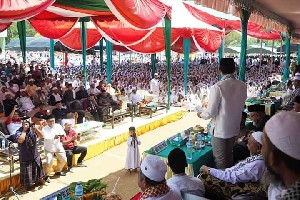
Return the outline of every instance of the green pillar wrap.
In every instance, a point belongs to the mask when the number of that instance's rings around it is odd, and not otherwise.
[[[17,26],[18,32],[20,43],[21,52],[22,52],[23,63],[26,63],[26,27],[24,19],[23,21],[21,21],[17,22]]]
[[[286,54],[286,58],[285,67],[283,73],[283,77],[282,79],[285,83],[288,80],[290,71],[289,69],[290,63],[290,35],[292,34],[288,33],[287,32],[285,39]]]
[[[103,64],[103,41],[104,39],[103,36],[99,42],[99,46],[100,58],[100,71],[102,75],[103,73],[103,69],[104,71]]]
[[[54,39],[50,39],[50,66],[53,70],[55,68],[54,53]]]
[[[152,54],[151,55],[151,73],[153,79],[154,77],[154,75],[156,71],[156,53]]]
[[[85,89],[86,88],[87,78],[86,61],[86,22],[85,18],[81,18],[80,22],[80,26],[81,38],[82,49],[83,69],[84,85]]]
[[[112,43],[110,41],[106,40],[106,49],[107,59],[107,63],[106,67],[107,66],[106,70],[107,76],[107,83],[111,83],[112,69]]]
[[[300,44],[297,44],[297,64],[300,65]]]
[[[170,107],[170,103],[171,85],[171,20],[166,16],[165,15],[164,22],[165,22],[164,26],[164,30],[165,46],[165,52],[167,67],[167,78],[168,82],[167,89],[167,108],[169,111]]]
[[[218,50],[219,58],[218,56],[219,62],[219,64],[224,55],[224,44],[225,36],[224,39],[222,41],[220,46]],[[218,73],[218,78],[220,81],[222,77],[221,73]]]
[[[242,9],[241,10],[241,25],[242,31],[241,29],[242,34],[241,43],[240,60],[239,73],[239,80],[244,81],[245,81],[245,74],[246,64],[247,46],[247,27],[249,18],[251,13],[249,11]]]
[[[184,93],[186,96],[187,92],[188,76],[189,61],[190,47],[190,38],[184,38],[183,42],[183,46],[184,60]]]

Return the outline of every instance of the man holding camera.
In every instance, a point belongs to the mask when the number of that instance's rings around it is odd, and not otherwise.
[[[52,168],[54,155],[55,155],[59,162],[57,164],[55,175],[65,176],[66,174],[65,172],[61,172],[64,166],[67,161],[66,154],[62,144],[60,140],[60,138],[65,136],[65,134],[64,130],[61,125],[55,123],[55,117],[52,115],[48,115],[50,116],[46,116],[47,125],[43,128],[41,133],[43,138],[44,138],[44,146],[46,158],[46,176],[49,176],[50,173]]]
[[[70,172],[73,172],[72,165],[72,159],[74,154],[80,154],[80,156],[77,161],[77,166],[80,167],[87,167],[87,166],[83,161],[87,153],[87,148],[82,146],[79,146],[76,144],[79,140],[80,142],[80,135],[75,132],[71,127],[72,123],[71,120],[66,119],[68,120],[63,120],[62,125],[63,123],[65,134],[66,132],[66,136],[60,138],[66,152],[67,159],[68,169]]]

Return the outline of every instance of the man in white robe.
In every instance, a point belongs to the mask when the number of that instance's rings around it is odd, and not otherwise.
[[[155,95],[159,96],[160,88],[160,82],[158,78],[158,74],[156,73],[155,72],[154,77],[150,82],[150,92]]]
[[[127,140],[128,149],[127,150],[127,155],[125,165],[125,169],[129,170],[130,172],[133,170],[135,170],[140,167],[140,156],[138,144],[139,146],[141,143],[141,142],[135,131],[135,127],[130,127],[129,130],[130,135]]]

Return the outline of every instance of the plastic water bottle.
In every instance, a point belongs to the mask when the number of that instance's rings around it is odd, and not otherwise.
[[[189,140],[186,145],[187,145],[187,156],[186,154],[187,158],[187,159],[191,160],[193,155],[193,146],[192,141]]]
[[[1,148],[4,149],[5,149],[5,139],[3,137],[1,143]]]
[[[74,194],[75,200],[83,200],[83,188],[81,182],[77,182],[75,189],[75,193]]]

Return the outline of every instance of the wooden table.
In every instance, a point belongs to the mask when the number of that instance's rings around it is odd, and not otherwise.
[[[125,117],[130,116],[131,118],[131,122],[133,122],[133,111],[124,111],[126,112],[114,113],[113,113],[109,115],[107,115],[105,121],[104,119],[105,126],[107,122],[110,122],[112,127],[112,129],[114,129],[114,125],[115,121],[121,121],[121,119],[123,119]]]
[[[155,107],[144,106],[140,106],[138,110],[139,110],[139,116],[143,115],[141,114],[149,115],[151,119],[154,112],[155,113],[156,111],[166,109],[167,111],[167,107],[166,104],[159,104]]]

